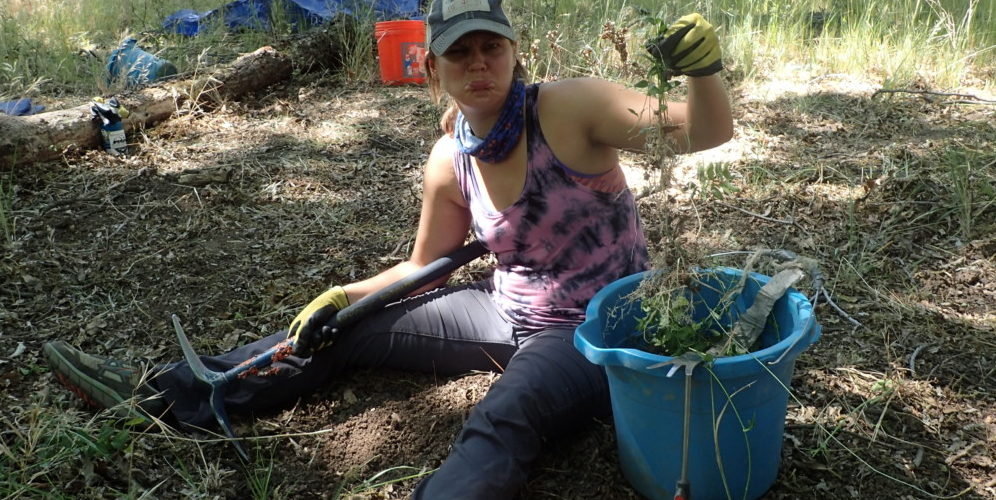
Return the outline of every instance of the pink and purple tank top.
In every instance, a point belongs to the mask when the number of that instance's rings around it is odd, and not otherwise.
[[[472,214],[474,235],[496,254],[498,264],[493,277],[496,303],[504,316],[514,324],[529,329],[576,325],[583,321],[587,304],[595,293],[614,280],[647,269],[649,258],[634,198],[618,165],[608,172],[592,176],[573,171],[556,158],[547,143],[539,124],[537,108],[538,83],[526,88],[527,173],[522,193],[515,203],[501,211],[493,210],[482,194],[484,190],[472,167],[470,156],[457,152],[454,163],[458,182]]]

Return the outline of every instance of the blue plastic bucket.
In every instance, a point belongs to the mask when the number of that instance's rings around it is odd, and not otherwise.
[[[790,383],[796,357],[818,339],[821,331],[807,297],[792,289],[775,305],[761,338],[763,349],[745,355],[715,359],[709,371],[699,365],[692,375],[691,417],[688,474],[692,495],[695,499],[734,498],[756,499],[765,493],[777,478]],[[671,499],[681,471],[684,412],[684,370],[667,377],[670,365],[652,370],[648,367],[672,359],[638,349],[642,338],[635,325],[642,313],[639,302],[629,297],[648,273],[640,273],[613,282],[594,296],[587,309],[587,319],[575,332],[575,345],[591,362],[605,367],[609,381],[620,462],[625,476],[640,493],[654,500]],[[738,285],[743,271],[722,268],[710,270],[698,292],[692,298],[697,320],[720,301],[720,292]],[[752,303],[758,291],[770,278],[752,272],[743,291],[722,320],[729,328]]]
[[[122,78],[126,81],[127,86],[132,87],[177,74],[177,69],[173,64],[166,60],[158,57],[143,50],[136,45],[137,41],[133,38],[127,38],[108,57],[107,69],[111,80]]]

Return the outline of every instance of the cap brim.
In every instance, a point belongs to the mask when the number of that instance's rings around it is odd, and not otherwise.
[[[487,31],[500,35],[513,41],[517,41],[517,35],[511,27],[491,20],[483,19],[471,19],[461,22],[447,30],[430,43],[430,50],[437,55],[442,55],[457,39],[466,34],[473,31]]]

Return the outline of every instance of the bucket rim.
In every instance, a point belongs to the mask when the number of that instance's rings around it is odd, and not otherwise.
[[[669,361],[674,357],[655,354],[637,348],[598,346],[595,340],[600,339],[604,324],[603,317],[603,302],[619,296],[621,291],[627,292],[632,290],[646,277],[660,271],[647,270],[621,278],[603,287],[589,302],[586,312],[586,320],[575,330],[575,346],[593,363],[605,366],[623,366],[663,375],[667,370],[652,370],[649,366]],[[735,356],[717,357],[711,363],[713,371],[735,370],[744,363],[770,365],[783,361],[791,361],[820,337],[820,326],[816,323],[812,303],[800,292],[792,288],[786,295],[796,307],[791,307],[789,312],[795,321],[803,326],[778,342],[763,349]],[[726,267],[714,267],[703,270],[715,274],[723,273],[739,279],[743,274],[743,270]],[[769,276],[751,272],[750,277],[757,280],[762,286],[770,280]]]
[[[424,21],[406,20],[395,21],[384,21],[375,23],[374,31],[374,35],[378,42],[389,35],[394,35],[411,33],[418,34],[424,39],[425,27]]]
[[[375,29],[389,29],[395,27],[409,26],[413,27],[418,26],[425,26],[425,22],[420,20],[394,20],[390,21],[382,21],[374,23]]]

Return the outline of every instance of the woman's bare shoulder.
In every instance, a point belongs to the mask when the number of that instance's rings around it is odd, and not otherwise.
[[[454,138],[444,133],[434,144],[426,162],[425,171],[425,176],[427,180],[432,180],[438,182],[448,183],[455,182],[454,159],[454,155],[457,150]]]
[[[643,108],[648,104],[647,97],[634,89],[621,84],[598,78],[570,78],[540,85],[538,101],[541,116],[548,120],[553,119],[559,122],[570,122],[586,129],[600,123],[619,118],[619,111],[636,107]]]
[[[435,142],[431,150],[428,160],[430,164],[435,163],[443,163],[447,165],[452,165],[453,160],[453,156],[456,151],[455,139],[447,134],[442,134]]]
[[[614,93],[630,91],[626,87],[620,84],[599,78],[589,77],[580,77],[560,80],[541,84],[539,92],[542,98],[577,103],[589,102],[593,99],[599,100],[611,97]]]

